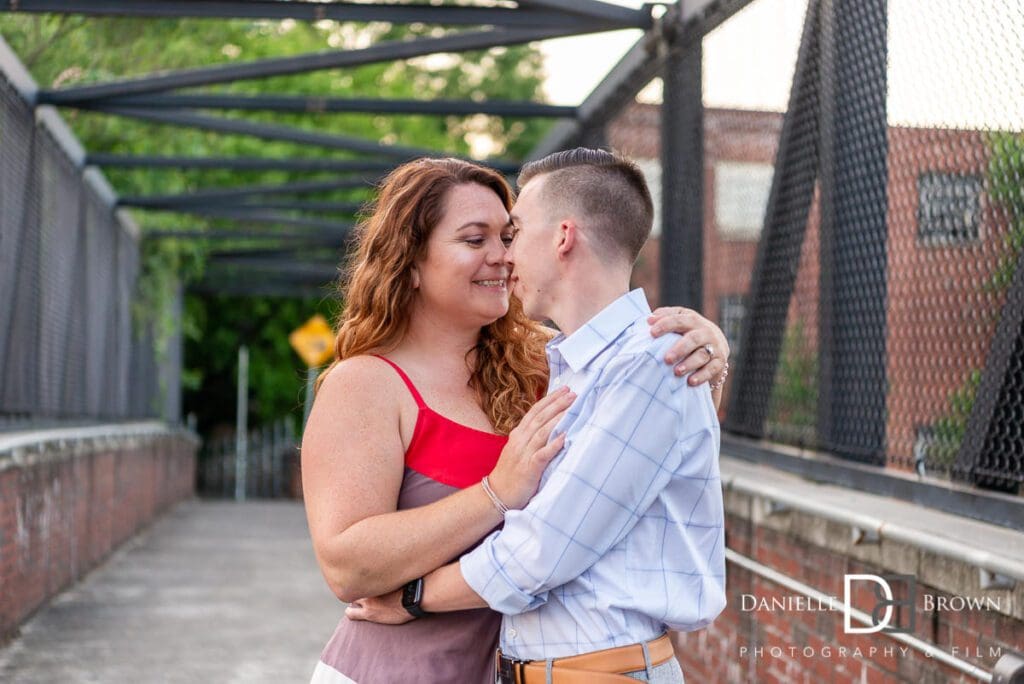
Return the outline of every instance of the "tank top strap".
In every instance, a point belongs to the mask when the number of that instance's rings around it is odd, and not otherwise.
[[[374,354],[373,356],[382,360],[394,368],[406,385],[412,396],[420,409],[427,408],[426,404],[412,382],[404,371],[395,363],[389,359],[381,355]]]

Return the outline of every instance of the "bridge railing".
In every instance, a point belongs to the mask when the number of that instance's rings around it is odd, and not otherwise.
[[[197,485],[197,494],[213,498],[293,498],[300,495],[297,440],[291,418],[283,418],[247,432],[244,445],[233,432],[209,437],[204,443],[199,458]],[[239,481],[244,481],[244,486],[239,486]]]
[[[180,360],[174,340],[160,359],[156,353],[152,327],[133,321],[132,312],[140,270],[139,230],[128,215],[115,208],[115,194],[98,169],[84,167],[84,150],[53,107],[32,107],[37,85],[5,43],[0,39],[0,304],[0,431],[57,423],[102,422],[149,417],[178,420]]]

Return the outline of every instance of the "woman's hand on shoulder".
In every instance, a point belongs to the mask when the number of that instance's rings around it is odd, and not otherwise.
[[[730,349],[724,333],[718,326],[692,309],[681,307],[659,307],[648,319],[652,336],[658,337],[667,333],[677,333],[683,336],[667,351],[665,359],[666,363],[675,365],[676,376],[693,371],[688,381],[691,385],[697,386],[706,382],[719,383],[727,372]]]
[[[551,432],[565,414],[575,398],[574,394],[564,387],[551,393],[536,403],[510,433],[508,442],[502,451],[498,462],[488,478],[496,496],[510,509],[522,509],[536,492],[544,470],[564,444],[565,434],[561,434],[548,442]]]

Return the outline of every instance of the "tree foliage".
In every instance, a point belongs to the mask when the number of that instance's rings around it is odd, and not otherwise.
[[[418,35],[441,35],[445,28],[364,23],[182,19],[85,18],[64,16],[0,14],[0,32],[24,62],[42,88],[67,87],[167,71],[366,46],[380,41],[410,39]],[[260,423],[301,408],[304,368],[287,344],[287,333],[315,312],[331,313],[331,300],[297,300],[189,295],[183,324],[186,340],[186,410],[197,412],[203,427],[233,420],[234,367],[238,345],[247,342],[251,353],[252,419]],[[541,100],[542,60],[536,49],[526,46],[321,71],[217,85],[191,92],[265,93],[333,97],[496,99]],[[491,117],[390,116],[352,113],[308,114],[210,112],[210,116],[224,116],[460,154],[469,154],[473,140],[489,142],[493,154],[520,159],[543,136],[549,122]],[[157,124],[81,110],[67,109],[61,112],[88,151],[124,154],[344,158],[346,153],[283,142]],[[141,324],[155,328],[159,340],[171,325],[167,303],[179,277],[199,278],[211,245],[195,240],[163,240],[144,243],[144,272],[135,309]],[[324,176],[280,171],[187,170],[173,171],[111,169],[106,174],[120,195],[172,194],[252,184],[273,185]],[[177,213],[135,212],[144,230],[159,228],[187,229],[237,227],[236,223]],[[368,188],[319,194],[315,200],[362,201],[369,198]],[[253,246],[251,240],[221,245],[221,249]]]
[[[989,141],[990,159],[988,173],[989,196],[1000,209],[1000,214],[1005,217],[1009,225],[1006,233],[1001,257],[987,288],[996,291],[1004,291],[1012,280],[1019,256],[1024,245],[1024,134],[998,133],[992,135]]]
[[[186,330],[186,358],[202,359],[202,364],[191,364],[186,374],[184,391],[185,405],[196,413],[200,432],[207,434],[220,425],[232,425],[234,421],[238,350],[241,341],[250,349],[250,414],[253,420],[264,423],[287,414],[302,416],[306,373],[303,365],[287,342],[288,334],[315,313],[320,313],[330,320],[337,312],[337,302],[330,298],[306,299],[214,296],[191,296],[186,299],[188,317],[192,327]]]
[[[814,444],[817,419],[819,362],[816,350],[808,343],[803,319],[797,319],[786,328],[783,338],[778,367],[769,402],[768,426],[770,434],[778,438],[800,444]]]

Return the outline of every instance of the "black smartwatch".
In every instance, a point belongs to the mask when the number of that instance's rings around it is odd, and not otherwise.
[[[402,605],[409,614],[416,618],[422,618],[429,614],[421,608],[420,604],[423,596],[423,577],[408,582],[403,588],[402,601]]]

